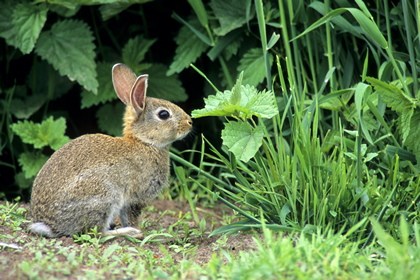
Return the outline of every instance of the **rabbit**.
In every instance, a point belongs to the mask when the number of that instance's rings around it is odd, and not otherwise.
[[[52,238],[82,233],[96,226],[105,235],[127,235],[135,237],[142,237],[141,230],[131,226],[136,223],[142,209],[167,185],[170,169],[169,149],[172,142],[183,138],[192,130],[192,118],[172,102],[146,96],[148,75],[137,76],[125,64],[115,64],[112,69],[112,79],[115,90],[119,98],[126,106],[124,117],[123,137],[114,137],[102,134],[87,134],[74,139],[55,151],[36,176],[31,193],[30,209],[33,222],[28,229],[33,233]],[[118,229],[111,229],[113,222],[118,217],[122,226]]]

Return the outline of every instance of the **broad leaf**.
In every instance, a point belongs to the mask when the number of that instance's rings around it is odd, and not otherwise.
[[[129,3],[113,3],[111,4],[105,5],[101,5],[99,8],[99,10],[101,14],[102,20],[105,21],[117,15],[123,11],[128,8],[133,4]]]
[[[45,94],[36,94],[34,95],[24,97],[26,98],[20,99],[15,98],[11,101],[10,106],[10,110],[16,118],[21,119],[26,119],[39,110],[46,100],[46,98]]]
[[[373,78],[367,77],[366,79],[375,89],[380,95],[388,107],[401,114],[399,118],[398,127],[401,133],[404,144],[420,158],[420,125],[419,127],[420,119],[420,110],[417,108],[419,103],[417,99],[414,99],[408,96],[399,88],[395,85],[386,83]]]
[[[0,4],[0,36],[4,38],[8,44],[20,49],[23,54],[29,54],[33,49],[46,20],[48,8],[45,4],[35,5],[28,2],[16,4],[15,2],[7,1]]]
[[[175,40],[177,44],[177,47],[175,53],[174,61],[171,63],[169,71],[165,74],[169,76],[175,73],[179,73],[186,68],[192,63],[194,63],[209,46],[204,42],[196,37],[196,36],[192,30],[186,26],[180,27],[179,33]],[[204,28],[200,24],[197,20],[188,22],[197,29],[203,32],[206,32]]]
[[[400,124],[405,126],[409,124],[409,132],[405,141],[405,145],[416,155],[418,160],[420,159],[420,140],[419,142],[420,136],[420,110],[418,109],[416,110],[415,110],[411,118],[410,119],[410,123],[408,124]]]
[[[18,161],[21,166],[24,173],[24,177],[27,179],[34,177],[39,171],[48,159],[48,157],[40,153],[25,152],[19,155]]]
[[[81,109],[86,108],[113,100],[117,98],[112,82],[112,74],[111,76],[112,64],[101,62],[97,64],[98,80],[99,85],[98,90],[98,94],[96,95],[91,92],[84,90],[81,95],[82,95],[81,102]]]
[[[225,127],[222,132],[223,144],[227,146],[229,150],[235,155],[235,157],[247,163],[255,154],[261,146],[264,135],[264,131],[262,127],[252,127],[248,122],[240,121],[229,121],[231,122],[225,123]]]
[[[21,138],[23,142],[29,144],[33,144],[35,148],[39,149],[45,146],[50,146],[54,150],[58,149],[70,140],[67,136],[64,135],[66,128],[66,122],[64,118],[60,118],[55,120],[51,117],[41,123],[41,124],[30,121],[26,121],[16,123],[11,125],[12,130],[16,134]]]
[[[168,70],[166,66],[157,64],[153,64],[150,68],[147,69],[147,74],[149,74],[149,79],[148,84],[147,95],[172,101],[176,102],[185,101],[188,97],[181,83],[176,75],[166,76],[165,72]]]
[[[94,38],[90,29],[84,22],[71,20],[57,21],[52,27],[50,31],[45,31],[41,33],[35,50],[37,54],[50,63],[62,76],[66,75],[71,81],[75,80],[87,90],[97,94],[98,88],[98,82],[96,79],[96,65],[94,60],[95,56],[95,45],[93,42]]]
[[[265,76],[265,62],[263,53],[260,48],[254,48],[247,51],[242,58],[239,63],[238,70],[240,72],[244,71],[243,84],[248,84],[254,86],[256,86],[264,80]],[[271,66],[273,62],[273,58],[271,54],[267,54],[269,55],[269,62]]]
[[[122,51],[122,57],[123,61],[126,65],[132,69],[135,69],[144,59],[145,55],[150,48],[156,41],[156,39],[152,39],[152,40],[144,38],[144,36],[136,36],[136,37],[129,39],[125,45]]]
[[[415,105],[416,100],[406,95],[402,90],[395,86],[370,77],[365,78],[375,89],[380,95],[389,108],[397,112],[403,113],[406,109]]]
[[[195,118],[210,116],[227,116],[246,119],[255,116],[265,118],[271,118],[278,114],[278,109],[275,103],[274,97],[271,91],[266,91],[258,92],[256,88],[248,85],[245,86],[241,85],[241,75],[232,91],[217,92],[215,95],[212,95],[205,99],[205,108],[192,111],[192,116]],[[240,98],[233,96],[234,91],[236,95],[240,94]]]
[[[237,28],[241,27],[254,17],[254,13],[251,13],[249,19],[247,16],[247,11],[250,1],[224,0],[211,0],[210,5],[213,10],[216,17],[219,21],[220,27],[214,30],[217,35],[222,36]]]

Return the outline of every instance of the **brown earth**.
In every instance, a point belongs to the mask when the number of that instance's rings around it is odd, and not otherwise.
[[[130,241],[122,236],[100,244],[104,249],[116,242],[123,245],[140,246],[145,252],[152,253],[154,258],[162,258],[170,252],[175,264],[185,259],[192,259],[198,264],[205,264],[209,262],[213,254],[224,250],[235,254],[241,251],[255,250],[256,245],[252,234],[234,234],[218,242],[220,235],[209,237],[209,233],[222,225],[233,216],[232,210],[228,209],[222,205],[218,205],[210,207],[203,207],[197,206],[196,209],[200,222],[203,218],[206,222],[205,234],[197,234],[200,228],[193,220],[188,202],[161,200],[156,200],[143,214],[141,227],[147,236],[154,233],[172,233],[172,237],[158,236],[159,241],[152,240],[143,244]],[[17,279],[16,269],[24,260],[31,261],[34,257],[34,251],[23,244],[34,242],[34,238],[42,242],[45,238],[32,235],[26,231],[27,224],[24,224],[19,232],[0,223],[0,279]],[[61,237],[57,241],[59,247],[70,247],[75,250],[82,250],[86,244],[76,243],[74,237]],[[20,244],[13,244],[10,238],[1,239],[15,235]],[[60,278],[75,279],[70,276],[56,275]],[[24,208],[29,209],[29,204],[19,204]],[[64,257],[57,261],[68,262]],[[174,246],[179,246],[180,250],[173,250]],[[166,251],[162,251],[162,244]],[[195,230],[196,234],[190,234]],[[77,275],[77,271],[71,275]]]

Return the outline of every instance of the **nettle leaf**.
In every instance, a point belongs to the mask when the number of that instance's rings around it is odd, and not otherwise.
[[[117,98],[112,82],[112,72],[111,70],[113,65],[111,63],[99,62],[97,65],[98,81],[99,85],[98,90],[98,94],[96,95],[86,90],[82,90],[81,107],[82,109],[91,107],[92,106],[108,102]]]
[[[117,136],[122,136],[122,127],[123,123],[122,121],[125,108],[124,104],[121,102],[114,104],[109,103],[104,105],[97,111],[96,116],[98,121],[98,125],[100,129],[110,135]]]
[[[222,131],[223,144],[227,146],[229,150],[235,155],[235,157],[245,162],[247,162],[253,157],[260,147],[264,136],[264,132],[263,128],[259,126],[255,127],[251,126],[248,122],[244,121],[229,121],[231,122],[225,123],[225,127]]]
[[[406,139],[405,144],[409,149],[413,151],[413,153],[418,157],[416,158],[420,158],[420,140],[419,142],[420,136],[420,110],[415,110],[410,120],[409,127],[409,131],[410,133],[408,134]],[[403,124],[406,125],[408,124]]]
[[[375,89],[380,95],[388,107],[397,112],[401,114],[399,118],[398,126],[400,131],[401,131],[403,142],[414,151],[420,151],[420,145],[416,143],[420,136],[420,131],[418,128],[418,121],[414,116],[418,117],[418,108],[416,111],[418,100],[412,98],[407,95],[399,88],[393,84],[389,84],[370,77],[365,78]]]
[[[12,131],[20,137],[24,143],[33,144],[36,149],[39,149],[45,146],[50,146],[53,150],[57,150],[66,143],[70,141],[68,137],[64,135],[66,128],[66,122],[64,118],[60,118],[56,120],[53,119],[53,117],[50,117],[41,123],[35,123],[26,120],[22,122],[20,121],[16,123],[11,125]]]
[[[63,17],[64,17],[68,18],[73,16],[79,11],[81,7],[80,6],[76,6],[73,8],[69,8],[64,6],[56,5],[50,5],[49,7],[49,11],[54,12]]]
[[[365,78],[375,89],[380,95],[384,101],[387,105],[389,107],[393,110],[401,113],[408,109],[407,108],[415,106],[416,100],[408,96],[400,89],[394,85],[386,83],[376,79],[369,77]]]
[[[181,101],[185,101],[188,97],[181,83],[176,75],[166,76],[167,67],[163,65],[158,64],[154,64],[149,68],[147,69],[147,73],[149,76],[147,92],[147,95],[171,101],[177,102]]]
[[[25,178],[28,179],[34,177],[39,171],[48,159],[48,157],[40,153],[25,152],[19,155],[18,161],[22,168],[24,175]]]
[[[190,28],[186,26],[182,26],[179,31],[179,33],[175,40],[177,44],[177,47],[175,52],[174,61],[171,63],[170,68],[165,74],[169,76],[175,73],[179,73],[186,68],[192,63],[194,63],[209,46],[204,42],[198,38]],[[188,23],[199,31],[205,33],[206,31],[197,20],[193,20]]]
[[[52,27],[50,31],[46,31],[42,32],[39,38],[35,49],[36,53],[49,62],[62,76],[66,75],[71,81],[75,80],[87,90],[97,94],[98,90],[98,85],[95,60],[95,45],[93,42],[94,38],[88,25],[84,22],[72,20],[57,21]]]
[[[33,94],[35,95],[28,96],[23,99],[13,98],[10,104],[10,110],[15,117],[19,119],[26,119],[39,110],[45,102],[46,98],[45,94]]]
[[[195,118],[210,116],[223,116],[241,118],[247,119],[253,116],[264,118],[271,118],[278,114],[278,109],[272,92],[265,90],[259,93],[256,88],[248,85],[245,86],[241,85],[242,73],[236,83],[232,91],[217,92],[216,95],[212,95],[205,99],[205,108],[192,111],[192,116]],[[240,98],[237,97],[233,97],[234,91],[236,95],[240,95]]]
[[[101,5],[99,8],[99,10],[101,14],[102,20],[105,21],[117,15],[123,11],[128,8],[133,4],[129,3],[113,3],[111,4],[105,5]]]
[[[158,39],[146,39],[141,35],[128,40],[124,47],[122,51],[122,55],[123,63],[132,69],[136,68],[138,64],[144,60],[145,55],[150,48],[156,41]]]
[[[402,112],[399,118],[399,125],[398,125],[402,135],[403,142],[405,142],[410,133],[411,129],[411,125],[412,119],[413,116],[415,111],[414,108],[408,108],[406,111]]]
[[[266,74],[265,71],[265,61],[263,53],[260,48],[254,48],[247,51],[242,58],[239,63],[238,70],[240,72],[244,72],[244,76],[243,80],[244,80],[243,84],[248,84],[254,86],[256,86],[264,80]],[[269,62],[271,66],[273,62],[273,58],[271,54],[267,54],[269,55]]]
[[[37,5],[28,2],[15,4],[17,3],[9,0],[0,4],[0,36],[4,38],[8,44],[18,48],[24,54],[30,53],[33,49],[41,31],[45,23],[48,9],[47,5],[43,4]]]
[[[210,5],[213,10],[216,17],[219,21],[220,27],[214,30],[217,35],[222,36],[237,28],[241,27],[254,17],[254,12],[252,11],[247,18],[247,10],[248,8],[246,3],[250,1],[246,1],[228,0],[230,1],[222,0],[211,0]]]

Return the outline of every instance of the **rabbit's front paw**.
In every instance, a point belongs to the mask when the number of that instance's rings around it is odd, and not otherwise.
[[[135,228],[131,227],[124,227],[122,228],[115,229],[113,230],[109,230],[104,233],[105,236],[114,235],[127,235],[136,238],[140,239],[144,237],[143,233],[139,230]]]

